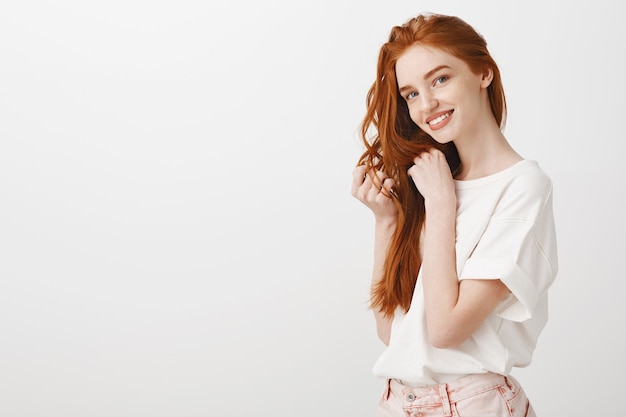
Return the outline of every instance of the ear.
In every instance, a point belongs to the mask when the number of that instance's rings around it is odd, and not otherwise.
[[[481,88],[486,88],[490,86],[490,85],[493,80],[493,75],[494,77],[493,71],[491,67],[486,67],[482,73]]]

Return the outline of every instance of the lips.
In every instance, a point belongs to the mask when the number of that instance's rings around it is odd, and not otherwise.
[[[450,122],[452,114],[454,110],[448,110],[450,111],[439,112],[426,119],[426,122],[432,130],[437,130],[442,128],[446,126]]]

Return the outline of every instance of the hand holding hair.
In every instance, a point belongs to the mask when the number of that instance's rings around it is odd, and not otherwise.
[[[453,178],[445,156],[442,152],[434,148],[425,152],[414,158],[414,164],[408,170],[408,175],[411,177],[417,188],[424,198],[425,203],[450,204],[454,207],[456,200]]]
[[[393,189],[395,182],[392,178],[387,176],[384,172],[372,169],[364,165],[359,165],[353,170],[352,195],[364,204],[371,209],[377,219],[390,218],[397,218],[398,211],[393,200]]]

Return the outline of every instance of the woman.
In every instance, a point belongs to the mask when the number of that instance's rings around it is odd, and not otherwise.
[[[513,149],[502,132],[507,111],[499,69],[489,53],[484,38],[458,17],[429,14],[420,16],[392,29],[388,42],[380,50],[376,79],[368,94],[362,135],[366,148],[353,174],[352,194],[372,210],[375,218],[374,258],[371,299],[379,337],[387,346],[372,370],[387,382],[379,407],[379,416],[535,416],[534,412],[521,386],[510,374],[512,368],[529,365],[538,337],[547,322],[547,291],[558,272],[551,181],[535,161],[526,160]]]

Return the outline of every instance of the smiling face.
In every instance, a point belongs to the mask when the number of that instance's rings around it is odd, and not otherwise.
[[[483,74],[474,74],[466,63],[441,49],[415,44],[407,49],[397,60],[395,69],[399,91],[408,106],[410,116],[414,123],[440,143],[446,143],[452,141],[460,141],[466,136],[478,135],[487,118],[494,119],[490,106],[487,91],[492,79],[492,71],[487,71]]]

